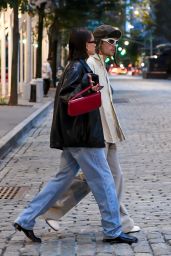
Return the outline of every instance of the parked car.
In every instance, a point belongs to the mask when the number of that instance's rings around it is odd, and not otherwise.
[[[146,56],[143,61],[144,67],[143,65],[142,72],[143,78],[168,78],[171,74],[171,44],[161,44],[157,46],[156,45],[155,54],[152,56]]]

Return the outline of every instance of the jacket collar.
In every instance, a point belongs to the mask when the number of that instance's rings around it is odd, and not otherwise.
[[[104,63],[103,55],[100,55],[96,53],[96,55],[95,53],[92,57],[98,61],[104,66],[105,66],[105,61]]]
[[[100,55],[96,53],[96,54],[93,55],[94,58],[99,60],[100,61],[104,62],[103,57],[103,55]]]
[[[90,73],[92,73],[92,71],[85,60],[84,59],[80,59],[79,61],[83,67],[85,71],[85,72]]]

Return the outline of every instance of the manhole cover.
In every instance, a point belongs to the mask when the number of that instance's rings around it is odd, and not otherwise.
[[[121,103],[129,103],[129,100],[128,99],[120,98],[114,98],[114,103],[118,103],[116,104]]]
[[[23,186],[25,187],[21,187],[7,186],[0,186],[0,199],[21,199],[29,189],[29,187]]]

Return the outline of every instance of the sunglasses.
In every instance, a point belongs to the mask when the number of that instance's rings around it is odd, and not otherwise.
[[[90,41],[88,41],[88,43],[92,43],[96,44],[96,41],[94,40]]]
[[[108,43],[108,44],[116,46],[118,42],[118,40],[111,38],[105,38],[107,39],[103,39],[101,40]]]

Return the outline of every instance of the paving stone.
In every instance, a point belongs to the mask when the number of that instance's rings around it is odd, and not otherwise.
[[[159,238],[163,238],[161,233],[159,232],[155,232],[151,233],[148,233],[147,237],[149,238],[147,239],[154,239]]]
[[[168,240],[168,243],[171,247],[171,240]]]
[[[155,256],[156,256],[171,255],[171,248],[169,248],[169,246],[167,244],[163,243],[159,243],[157,244],[151,244],[152,249]]]
[[[163,238],[157,238],[155,239],[149,239],[150,244],[159,243],[164,243],[165,242]]]
[[[147,241],[139,241],[137,244],[133,245],[133,249],[135,253],[151,253],[151,249]]]
[[[114,253],[114,249],[113,245],[101,242],[102,241],[97,241],[96,244],[96,251],[97,255],[99,253],[105,253],[103,254],[108,253],[109,254]]]
[[[116,254],[110,253],[97,253],[94,255],[101,256],[118,256]],[[86,254],[86,256],[87,256],[87,255]]]
[[[126,244],[114,244],[113,246],[115,254],[118,256],[134,256],[134,253],[131,247],[132,246],[130,246]]]
[[[134,256],[152,256],[154,254],[144,253],[135,253]]]
[[[74,255],[75,253],[75,239],[73,238],[65,238],[61,240],[61,255],[67,256]]]
[[[46,241],[41,244],[39,251],[41,256],[56,256],[61,255],[61,241],[59,240],[49,240],[51,241]],[[53,255],[50,255],[51,254]]]
[[[171,240],[171,234],[164,234],[165,239],[167,240]]]
[[[20,256],[20,253],[18,252],[13,252],[5,251],[3,254],[3,256]],[[0,255],[1,255],[1,254],[0,253]],[[30,254],[30,256],[31,256],[31,255]]]

